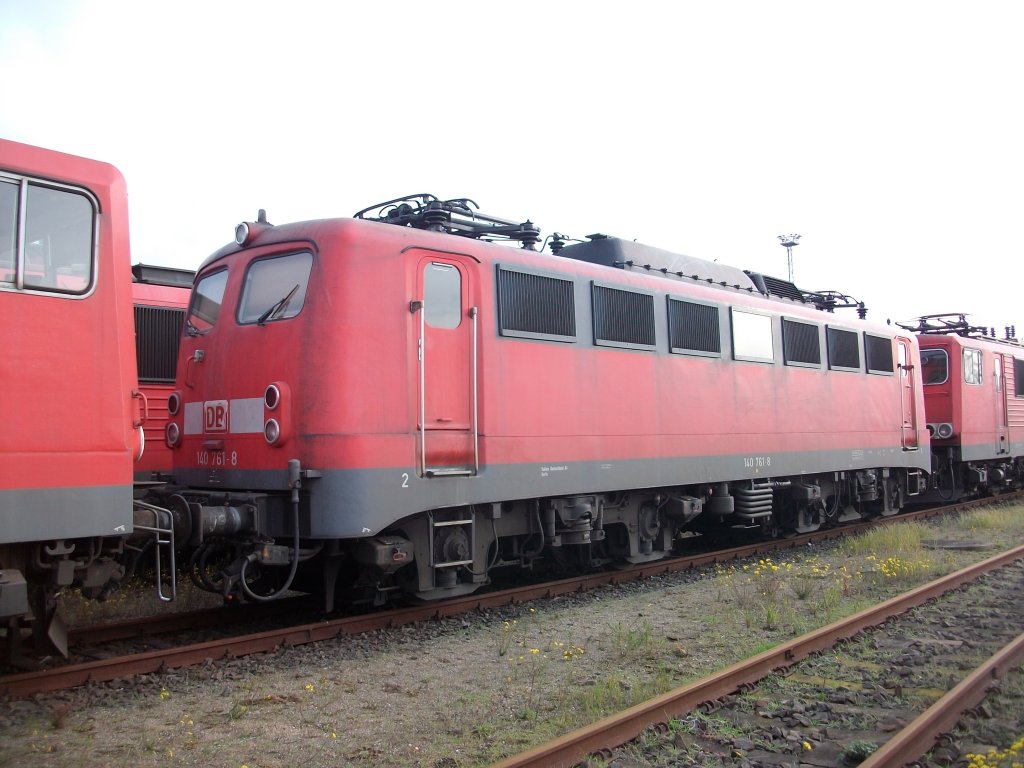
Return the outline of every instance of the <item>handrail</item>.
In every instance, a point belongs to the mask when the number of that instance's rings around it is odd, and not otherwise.
[[[472,376],[472,418],[474,461],[474,475],[479,475],[479,432],[478,409],[478,352],[477,348],[478,328],[478,316],[479,312],[477,307],[472,307],[469,314],[472,320],[471,356]]]

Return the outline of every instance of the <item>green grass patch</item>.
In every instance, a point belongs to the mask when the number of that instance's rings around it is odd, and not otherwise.
[[[923,523],[915,522],[877,526],[864,533],[844,539],[840,547],[841,551],[852,557],[862,557],[873,555],[881,560],[890,557],[915,557],[924,550],[921,541],[934,535]]]

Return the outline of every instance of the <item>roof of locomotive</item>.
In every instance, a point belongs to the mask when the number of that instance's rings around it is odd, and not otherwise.
[[[119,186],[124,189],[124,179],[119,170],[108,163],[0,138],[0,168],[32,177],[84,187],[95,193]],[[105,201],[100,199],[101,209]]]
[[[401,232],[427,237],[461,241],[474,240],[482,249],[499,248],[504,254],[541,255],[535,248],[540,230],[529,221],[516,224],[503,219],[470,212],[467,199],[440,201],[430,196],[413,196],[382,204],[385,213],[377,217],[365,217],[367,209],[350,218],[344,217],[304,221],[278,225],[269,224],[262,210],[256,222],[245,222],[236,229],[236,241],[221,248],[203,262],[200,271],[244,249],[300,241],[316,243],[320,237],[347,231]],[[576,241],[566,245],[566,236],[554,232],[551,251],[547,256],[555,266],[561,258],[664,279],[669,279],[767,299],[797,307],[830,311],[836,308],[856,308],[862,320],[866,314],[864,305],[836,291],[806,292],[785,280],[603,234],[590,235],[586,241]],[[450,218],[444,223],[426,221],[430,214],[443,210]],[[520,248],[509,248],[515,240],[521,244]],[[403,201],[413,200],[411,207]]]
[[[633,241],[605,235],[591,235],[589,241],[570,244],[555,253],[546,254],[554,261],[563,258],[671,279],[701,282],[712,286],[806,303],[798,289],[784,281],[745,271],[735,267],[661,249]],[[211,254],[199,267],[199,272],[223,259],[248,248],[305,240],[315,242],[319,233],[342,227],[365,227],[371,230],[384,226],[391,232],[395,226],[376,221],[338,217],[334,219],[311,220],[274,225],[263,222],[246,223],[253,231],[253,236],[243,245],[229,243]],[[482,240],[483,247],[502,248],[504,252],[540,253],[528,248],[511,248],[510,244]],[[435,233],[405,228],[409,232],[453,238],[465,242],[465,238],[443,232]]]
[[[1022,341],[1016,337],[1016,329],[1012,326],[1005,327],[1005,338],[996,337],[996,329],[971,325],[964,313],[942,313],[922,316],[912,321],[896,323],[901,327],[916,333],[923,348],[930,348],[958,346],[972,348],[986,347],[1003,350],[1007,347],[1022,349]]]
[[[629,240],[601,235],[591,235],[589,241],[571,244],[560,250],[556,256],[624,269],[659,273],[664,277],[688,278],[722,286],[730,286],[738,290],[761,291],[747,273],[735,267],[671,252]]]
[[[1017,338],[1003,339],[991,336],[971,335],[964,336],[956,334],[941,335],[927,334],[919,334],[917,337],[921,348],[947,348],[955,346],[965,348],[985,348],[1002,351],[1015,351],[1019,353],[1024,353],[1024,344]]]
[[[164,266],[150,265],[139,263],[132,266],[133,281],[137,283],[173,287],[191,288],[196,274],[194,270]]]

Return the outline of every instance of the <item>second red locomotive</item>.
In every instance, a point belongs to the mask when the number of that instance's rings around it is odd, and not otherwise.
[[[132,265],[132,291],[139,390],[146,400],[145,449],[135,464],[135,482],[159,481],[169,477],[172,467],[172,456],[164,438],[168,419],[167,400],[173,390],[178,353],[194,272],[189,270],[140,264]]]

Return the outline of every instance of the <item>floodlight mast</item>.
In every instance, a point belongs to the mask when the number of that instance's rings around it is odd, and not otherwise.
[[[794,270],[792,249],[798,245],[801,235],[797,234],[791,234],[787,235],[779,235],[778,238],[787,251],[788,277],[790,283],[794,283]]]

